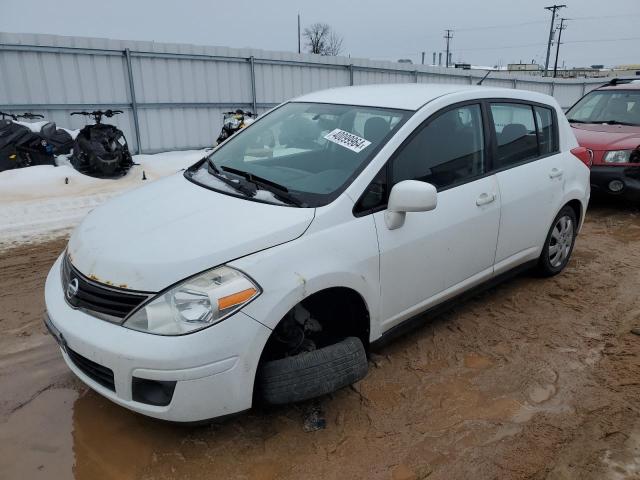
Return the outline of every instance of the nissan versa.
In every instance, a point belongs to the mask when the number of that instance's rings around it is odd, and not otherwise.
[[[203,420],[248,409],[256,399],[276,404],[298,401],[327,393],[363,378],[367,371],[366,350],[415,322],[420,314],[522,267],[534,266],[544,275],[556,275],[567,265],[590,196],[588,150],[579,146],[556,100],[538,93],[486,87],[414,84],[341,88],[309,94],[279,106],[231,138],[186,171],[121,196],[92,211],[77,228],[46,279],[46,324],[61,346],[62,355],[71,370],[94,390],[126,408],[157,418],[183,422]]]

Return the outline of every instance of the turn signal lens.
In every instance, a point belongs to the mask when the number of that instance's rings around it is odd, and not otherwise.
[[[219,298],[218,301],[218,309],[221,311],[244,303],[251,299],[258,291],[254,288],[250,288],[234,294]]]

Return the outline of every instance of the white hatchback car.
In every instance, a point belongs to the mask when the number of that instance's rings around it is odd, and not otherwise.
[[[589,156],[578,144],[560,107],[552,97],[532,92],[474,86],[409,84],[348,87],[309,94],[275,108],[184,172],[123,195],[92,211],[76,230],[46,279],[46,324],[61,346],[62,354],[70,369],[93,389],[122,406],[153,417],[187,423],[249,409],[257,397],[273,403],[299,401],[332,391],[361,379],[367,372],[366,350],[409,325],[423,313],[529,265],[550,276],[561,271],[568,261],[589,201]]]

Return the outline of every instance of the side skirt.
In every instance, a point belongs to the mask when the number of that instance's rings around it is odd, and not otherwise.
[[[378,349],[388,345],[391,341],[412,331],[438,316],[450,310],[462,302],[474,297],[483,292],[536,266],[539,260],[535,259],[527,262],[496,276],[489,280],[426,310],[412,317],[384,332],[381,337],[370,343],[370,350]]]

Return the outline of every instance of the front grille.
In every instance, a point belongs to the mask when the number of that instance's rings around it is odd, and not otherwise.
[[[79,354],[67,347],[65,351],[75,366],[80,369],[83,373],[99,384],[112,391],[115,391],[115,387],[113,371],[106,367],[94,362]]]
[[[87,278],[74,267],[69,260],[68,256],[65,256],[62,266],[62,281],[66,300],[72,307],[86,310],[91,313],[97,313],[99,318],[119,323],[123,319],[139,305],[149,298],[151,294],[140,292],[134,292],[104,285]]]

